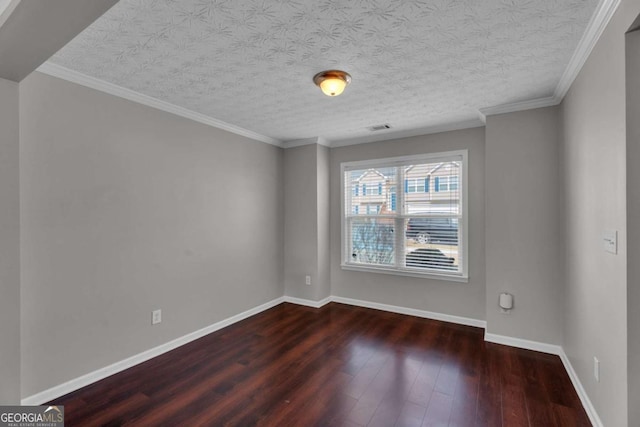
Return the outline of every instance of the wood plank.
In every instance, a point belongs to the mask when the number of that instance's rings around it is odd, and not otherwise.
[[[281,426],[285,425],[324,426],[523,426],[589,426],[588,418],[558,357],[484,342],[482,329],[333,303],[317,309],[285,303],[115,375],[55,400],[49,404],[65,405],[66,426],[117,425],[236,425]]]

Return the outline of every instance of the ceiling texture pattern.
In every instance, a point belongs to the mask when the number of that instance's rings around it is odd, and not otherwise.
[[[281,141],[321,137],[332,142],[371,134],[367,127],[387,123],[397,132],[477,119],[480,108],[551,96],[595,11],[598,0],[172,0],[122,0],[50,59],[52,63]],[[339,68],[351,73],[353,81],[342,96],[332,98],[324,96],[311,80],[318,71]]]

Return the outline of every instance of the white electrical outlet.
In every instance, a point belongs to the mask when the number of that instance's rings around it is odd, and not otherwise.
[[[311,277],[312,276],[308,275],[305,277],[305,281],[306,285],[311,285]]]
[[[162,319],[162,313],[160,309],[152,311],[152,325],[158,324],[161,323]]]
[[[594,371],[594,377],[597,382],[600,382],[600,362],[595,356],[593,359],[594,363],[593,367]]]

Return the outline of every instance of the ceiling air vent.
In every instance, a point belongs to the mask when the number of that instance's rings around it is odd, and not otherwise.
[[[372,126],[367,128],[368,130],[373,132],[378,131],[389,129],[392,127],[388,124],[381,124],[383,125],[378,125]]]

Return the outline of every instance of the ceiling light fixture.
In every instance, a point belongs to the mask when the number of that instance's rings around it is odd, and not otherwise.
[[[336,96],[340,95],[351,81],[351,76],[346,72],[339,70],[327,70],[316,74],[313,78],[314,83],[321,88],[322,92],[328,96]]]

